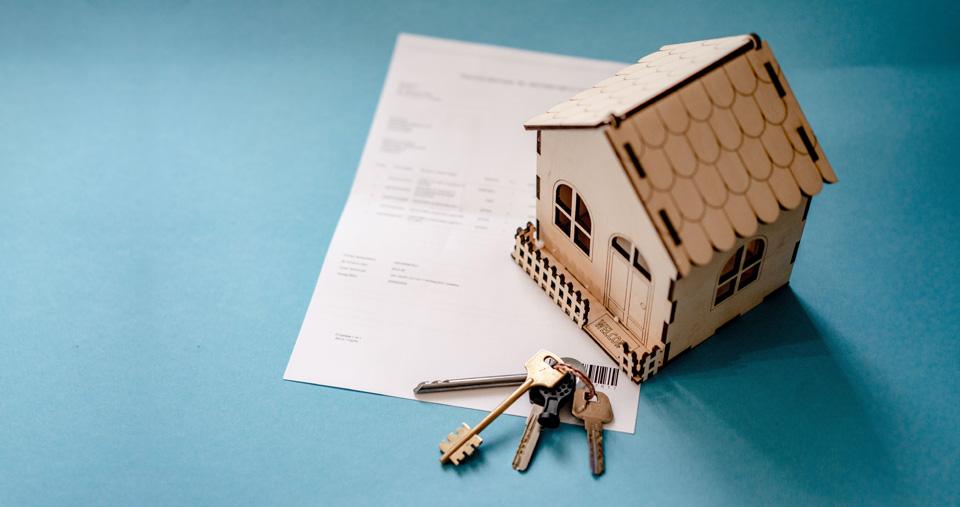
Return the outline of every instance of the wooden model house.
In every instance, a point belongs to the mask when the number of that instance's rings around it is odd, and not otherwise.
[[[513,258],[574,321],[591,336],[637,382],[642,382],[675,356],[709,338],[719,326],[759,304],[768,293],[788,283],[812,197],[836,178],[769,47],[755,34],[665,46],[589,89],[529,120],[524,128],[537,131],[537,223],[517,230]]]

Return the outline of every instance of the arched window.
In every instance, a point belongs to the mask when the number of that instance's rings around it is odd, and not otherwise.
[[[720,274],[716,291],[714,305],[719,304],[758,279],[765,250],[765,241],[759,237],[749,241],[745,246],[741,246],[729,259],[723,267]]]
[[[590,255],[591,237],[591,218],[585,203],[581,200],[581,196],[568,185],[561,184],[556,188],[555,201],[555,224],[588,256]]]

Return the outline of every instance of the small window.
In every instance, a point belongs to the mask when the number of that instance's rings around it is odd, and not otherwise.
[[[630,255],[631,246],[629,242],[623,238],[616,235],[613,240],[613,248],[623,257],[629,261],[631,254]]]
[[[566,185],[561,184],[557,190],[556,204],[559,207],[569,215],[572,209],[573,195],[572,188]]]
[[[758,279],[765,250],[765,241],[759,237],[749,241],[745,246],[741,246],[728,260],[721,270],[715,295],[714,306],[718,305],[738,291],[742,290]]]
[[[723,284],[717,289],[715,304],[716,305],[725,300],[734,293],[735,289],[735,281],[730,281]]]
[[[576,222],[578,226],[580,226],[588,235],[591,231],[591,219],[585,205],[582,200],[578,199],[577,205]]]
[[[741,275],[739,281],[738,286],[738,290],[742,289],[757,279],[759,272],[759,263],[744,270]]]
[[[612,246],[614,250],[631,264],[633,268],[643,275],[647,280],[651,280],[650,271],[648,265],[643,257],[636,248],[632,248],[631,242],[620,236],[614,236],[612,242]]]
[[[590,248],[590,237],[583,232],[579,227],[577,227],[574,234],[574,243],[578,245],[581,249],[585,253],[589,254]]]
[[[740,265],[740,261],[742,257],[742,246],[725,264],[720,276],[720,284],[735,276],[739,270]]]
[[[744,262],[745,265],[749,265],[758,261],[762,258],[764,249],[764,241],[757,239],[750,242],[747,246]]]
[[[564,232],[585,255],[590,256],[592,226],[592,221],[586,205],[578,194],[568,185],[560,184],[556,189],[554,219],[555,225]]]
[[[635,248],[634,250],[634,255],[632,264],[634,268],[638,270],[643,276],[649,280],[651,279],[651,275],[644,258],[640,254]]]
[[[571,222],[569,216],[567,215],[558,207],[555,211],[555,224],[568,235],[571,227]]]

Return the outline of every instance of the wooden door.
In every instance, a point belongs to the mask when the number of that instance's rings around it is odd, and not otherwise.
[[[606,305],[613,315],[621,322],[625,321],[627,314],[627,309],[630,298],[630,259],[624,256],[620,250],[611,248],[608,275],[607,301]]]
[[[630,299],[628,303],[628,328],[636,331],[641,339],[645,339],[645,334],[647,326],[648,302],[651,286],[650,282],[636,266],[633,266],[631,270],[630,283]],[[634,255],[637,256],[638,252],[634,248]]]
[[[638,336],[641,340],[645,339],[652,288],[649,269],[636,248],[625,237],[615,236],[610,244],[605,303],[609,311],[624,325]]]

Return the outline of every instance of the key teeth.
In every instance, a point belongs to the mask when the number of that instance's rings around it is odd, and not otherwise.
[[[602,475],[605,470],[604,455],[603,432],[599,430],[594,429],[594,441],[595,448],[593,452],[594,454],[594,464],[593,475]]]
[[[451,457],[451,461],[456,465],[459,465],[461,461],[472,455],[475,450],[476,450],[476,446],[472,442],[468,442],[461,446],[455,454]]]
[[[479,435],[475,435],[465,442],[450,456],[449,461],[455,465],[459,465],[461,461],[473,454],[483,441]],[[456,444],[466,432],[470,431],[470,427],[466,423],[462,423],[462,426],[448,435],[446,439],[439,444],[440,450],[443,454]]]
[[[472,455],[480,444],[476,440],[476,436],[469,441],[465,443],[452,455],[450,460],[456,465],[459,465],[461,461]]]

